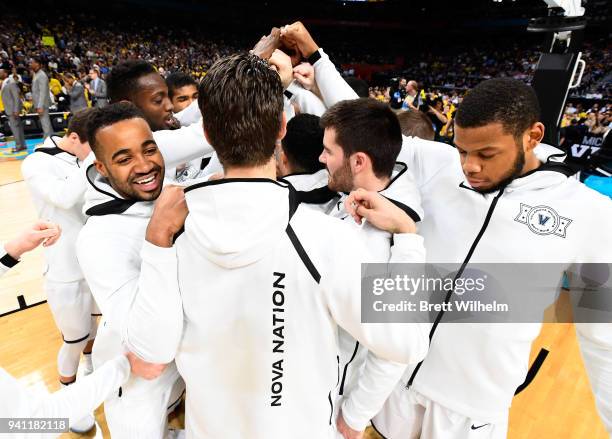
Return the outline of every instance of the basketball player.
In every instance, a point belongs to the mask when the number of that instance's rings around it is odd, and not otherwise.
[[[202,82],[199,100],[206,136],[214,145],[225,170],[225,178],[187,187],[184,197],[180,188],[170,188],[161,197],[149,224],[142,256],[144,262],[140,287],[130,315],[125,340],[132,351],[148,362],[166,361],[174,357],[187,385],[186,436],[196,438],[334,438],[333,397],[338,380],[336,331],[339,324],[376,353],[369,356],[364,369],[386,368],[390,380],[380,392],[387,391],[400,368],[423,355],[422,331],[428,331],[428,324],[390,326],[360,324],[360,263],[368,253],[358,234],[340,221],[295,205],[291,186],[275,180],[274,146],[285,134],[281,81],[265,62],[251,55],[237,55],[217,61]],[[366,396],[379,382],[360,381],[361,388],[345,401],[336,424],[344,437],[359,437],[376,407]],[[394,253],[400,259],[422,253],[422,243],[413,221],[400,209],[381,197],[379,203],[395,240]],[[246,105],[253,102],[248,112],[228,112],[229,105]],[[173,235],[180,229],[190,207],[184,230],[172,247]],[[144,322],[155,320],[155,328],[145,328]]]
[[[455,150],[447,145],[406,137],[399,158],[413,172],[422,197],[426,217],[419,230],[425,237],[428,261],[435,262],[575,262],[600,262],[608,265],[612,259],[609,230],[597,226],[597,218],[609,217],[611,202],[568,177],[566,167],[549,163],[548,157],[561,151],[540,144],[544,127],[539,121],[539,104],[533,90],[519,81],[507,80],[488,80],[467,95],[456,117]],[[487,334],[487,326],[451,325],[442,323],[432,334],[431,350],[422,365],[410,369],[374,423],[383,435],[390,438],[456,438],[477,434],[481,437],[506,437],[508,412],[515,391],[525,377],[531,344],[541,326],[510,325],[506,332]],[[612,428],[612,324],[576,324],[581,348],[599,412],[609,432]],[[348,87],[300,22],[281,28],[281,34],[292,40],[313,65],[321,94],[327,105],[358,97]],[[553,212],[573,212],[571,240],[554,233],[533,233],[540,226],[527,224],[521,217],[521,203],[530,206],[551,206]],[[459,377],[444,365],[460,364],[468,374]],[[525,251],[537,239],[539,251]],[[481,212],[482,223],[474,222],[474,213]],[[556,218],[544,215],[541,221],[550,221]],[[484,233],[494,227],[496,233]]]
[[[198,94],[198,83],[189,75],[182,72],[173,72],[165,79],[168,89],[168,95],[172,103],[174,113],[178,113],[188,107],[193,102],[197,102]]]
[[[3,395],[10,395],[10,398],[1,398],[0,403],[0,418],[68,418],[68,425],[81,420],[91,414],[109,394],[116,391],[128,379],[130,372],[146,379],[152,379],[160,374],[165,366],[146,363],[129,352],[126,356],[119,356],[73,385],[62,389],[50,395],[32,391],[0,367],[0,390]],[[60,240],[61,230],[60,225],[43,221],[39,221],[31,227],[25,230],[17,237],[0,247],[0,276],[18,263],[21,255],[39,246],[50,247]],[[49,434],[30,433],[22,435],[27,438],[50,437]],[[18,432],[14,432],[10,437],[22,437]]]
[[[75,114],[69,121],[67,133],[64,137],[50,136],[30,155],[22,163],[22,173],[30,191],[39,217],[58,223],[62,228],[65,237],[56,245],[45,249],[45,257],[47,268],[45,275],[45,290],[50,308],[57,326],[62,335],[63,341],[57,356],[57,364],[60,382],[64,385],[75,383],[81,352],[85,355],[85,375],[92,372],[91,352],[97,328],[97,317],[99,313],[79,265],[76,255],[75,241],[85,221],[82,211],[86,183],[84,170],[82,165],[90,150],[86,135],[86,125],[89,111],[85,110]],[[86,432],[94,426],[93,414],[89,414],[86,418],[71,425],[74,432]]]
[[[154,201],[160,193],[164,176],[164,162],[154,142],[150,128],[141,111],[128,101],[93,110],[88,125],[88,137],[96,159],[87,171],[90,187],[86,193],[84,213],[90,216],[77,241],[77,255],[84,273],[104,317],[93,351],[94,364],[96,368],[124,352],[120,338],[128,321],[128,312],[135,294],[141,286],[139,279],[142,265],[140,253]],[[167,433],[167,412],[179,403],[184,384],[179,379],[175,364],[171,362],[158,379],[149,382],[133,377],[113,395],[105,400],[105,412],[112,438],[133,438],[162,439]]]
[[[599,226],[600,218],[611,218],[612,201],[568,177],[573,173],[562,164],[548,160],[551,154],[540,145],[545,129],[539,119],[539,105],[533,90],[519,80],[495,79],[481,83],[466,96],[456,116],[455,148],[414,138],[405,138],[401,157],[414,172],[422,194],[424,210],[428,215],[419,228],[427,243],[427,259],[432,262],[517,262],[528,263],[555,262],[564,267],[572,263],[610,263],[612,259],[612,232]],[[384,436],[391,438],[451,438],[476,437],[505,438],[507,434],[508,413],[515,391],[525,378],[531,346],[542,324],[477,325],[444,323],[444,318],[432,333],[430,352],[420,366],[409,368],[402,381],[374,423]],[[577,323],[576,327],[582,353],[600,415],[608,431],[612,433],[612,323]],[[461,374],[451,366],[461,363]],[[539,215],[530,213],[532,209],[540,209]],[[603,286],[609,288],[609,275]],[[557,279],[564,273],[560,267]]]

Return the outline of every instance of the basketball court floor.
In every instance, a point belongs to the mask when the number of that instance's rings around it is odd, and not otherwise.
[[[528,387],[514,398],[510,414],[509,439],[525,438],[534,439],[548,438],[563,439],[603,439],[608,437],[595,409],[594,401],[579,351],[573,324],[544,324],[540,335],[534,343],[530,359],[532,363],[543,348],[550,351],[538,373]],[[61,342],[61,337],[52,319],[43,289],[43,261],[42,248],[23,256],[22,262],[0,279],[0,366],[35,390],[56,391],[59,387],[55,363],[55,358]],[[26,154],[15,157],[8,152],[13,143],[0,144],[0,242],[7,240],[38,218],[20,170],[21,160]],[[98,424],[94,430],[84,437],[110,438],[101,407],[95,413]],[[171,425],[177,427],[183,424],[182,414],[172,420]],[[67,432],[61,438],[77,438],[82,436]],[[28,140],[30,150],[41,140]],[[369,430],[365,437],[372,439],[379,437]]]

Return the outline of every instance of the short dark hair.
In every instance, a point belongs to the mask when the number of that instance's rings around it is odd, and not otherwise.
[[[454,123],[461,128],[476,128],[497,122],[502,124],[504,131],[512,135],[518,140],[523,133],[540,118],[540,108],[538,99],[533,88],[519,80],[508,78],[497,78],[484,81],[468,92],[457,110]]]
[[[80,110],[73,114],[68,123],[67,130],[66,134],[76,133],[82,144],[88,140],[88,135],[87,131],[88,129],[89,119],[91,115],[92,109],[90,108]]]
[[[321,128],[334,128],[337,142],[342,148],[346,158],[357,152],[362,152],[368,155],[372,161],[373,171],[377,177],[390,177],[401,148],[402,142],[401,129],[396,115],[386,104],[370,98],[359,98],[361,99],[340,101],[328,109],[321,118]]]
[[[130,102],[118,102],[105,107],[92,109],[87,122],[87,137],[91,148],[96,156],[99,145],[96,139],[96,135],[99,130],[105,127],[112,125],[121,121],[137,118],[145,119],[140,109]]]
[[[112,68],[111,72],[107,75],[107,92],[111,103],[118,102],[124,100],[130,100],[137,87],[137,83],[140,77],[153,73],[157,73],[155,67],[151,64],[143,60],[128,60],[118,64]]]
[[[431,120],[426,114],[418,110],[412,110],[410,111],[403,111],[398,114],[398,118],[402,133],[405,136],[412,136],[427,140],[434,140],[435,134]]]
[[[290,120],[287,125],[287,132],[282,141],[282,148],[292,168],[296,172],[304,172],[313,173],[325,167],[318,159],[323,150],[323,138],[324,132],[320,125],[320,118],[314,115],[304,113],[297,115]]]
[[[203,118],[204,128],[223,166],[258,166],[267,163],[273,155],[278,134],[281,129],[283,109],[283,88],[278,73],[271,69],[267,62],[252,54],[237,54],[220,59],[213,64],[200,84],[198,102]]]
[[[166,78],[166,82],[168,89],[168,96],[172,99],[175,90],[182,87],[189,85],[198,86],[198,83],[189,75],[185,73],[178,71],[180,72],[174,72]]]
[[[31,57],[31,61],[33,61],[37,63],[42,66],[44,64],[43,61],[42,57],[38,55]]]

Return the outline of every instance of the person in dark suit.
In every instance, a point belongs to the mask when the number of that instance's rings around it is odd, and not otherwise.
[[[0,90],[0,96],[4,105],[4,109],[9,121],[9,125],[15,139],[15,147],[12,152],[17,152],[26,150],[23,122],[19,116],[23,108],[23,104],[21,100],[20,91],[19,87],[15,79],[6,68],[0,68],[0,79],[2,83]]]
[[[85,96],[85,88],[72,74],[68,73],[64,75],[65,81],[65,85],[68,93],[70,97],[70,110],[73,114],[80,110],[84,109],[88,107],[87,102]]]
[[[34,73],[32,81],[32,91],[33,107],[39,116],[45,138],[50,136],[54,133],[49,115],[49,108],[51,104],[49,85],[49,81],[48,77],[42,68],[42,60],[38,57],[33,57],[30,63],[30,67]]]
[[[95,68],[89,70],[89,77],[91,80],[89,87],[90,94],[95,101],[93,105],[97,108],[101,108],[108,105],[107,86],[105,81],[100,77],[99,72],[100,71]]]

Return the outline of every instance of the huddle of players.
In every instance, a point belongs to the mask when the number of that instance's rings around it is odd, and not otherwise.
[[[361,262],[610,262],[612,233],[597,228],[591,211],[612,213],[611,202],[570,179],[540,143],[543,133],[537,100],[531,88],[512,80],[488,80],[470,92],[456,116],[456,148],[402,135],[402,128],[391,109],[371,99],[358,99],[300,22],[281,28],[281,38],[309,63],[293,67],[291,57],[276,49],[266,61],[252,54],[230,56],[215,63],[197,89],[189,80],[170,87],[183,102],[172,103],[166,83],[148,62],[130,61],[115,67],[107,79],[111,106],[75,115],[64,138],[51,138],[24,162],[23,172],[41,214],[61,224],[65,236],[47,254],[46,287],[50,305],[65,342],[57,359],[62,383],[74,382],[80,351],[88,352],[95,333],[93,367],[96,371],[128,351],[145,363],[166,365],[153,380],[133,374],[105,400],[105,413],[112,438],[163,438],[167,433],[166,414],[178,404],[186,387],[186,436],[195,438],[290,437],[359,437],[370,421],[386,438],[506,437],[508,408],[515,389],[524,380],[531,343],[539,331],[539,325],[464,325],[419,323],[377,325],[360,323]],[[612,330],[609,324],[576,325],[598,408],[607,428],[612,430]],[[550,205],[573,220],[566,237],[536,234],[515,219],[521,204]],[[103,323],[98,329],[90,316],[101,313]],[[197,97],[196,101],[175,112],[176,105]],[[524,254],[535,245],[540,255]]]

